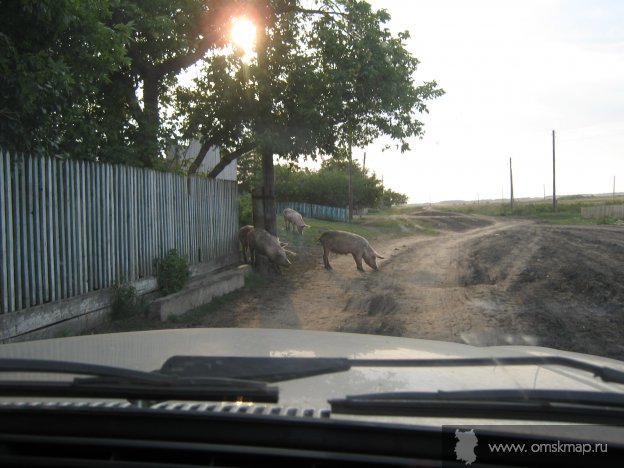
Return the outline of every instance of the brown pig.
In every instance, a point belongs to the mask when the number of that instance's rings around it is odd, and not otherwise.
[[[239,229],[239,234],[238,238],[241,246],[243,258],[244,263],[249,263],[250,257],[248,261],[247,253],[249,252],[249,241],[248,236],[250,232],[254,229],[254,225],[246,225]]]
[[[363,271],[362,258],[372,269],[377,270],[376,258],[384,258],[377,253],[370,245],[368,241],[363,237],[353,233],[342,231],[327,231],[320,235],[319,240],[323,247],[324,251],[323,260],[326,269],[331,269],[328,256],[330,252],[341,254],[352,254],[359,271]]]
[[[287,244],[280,242],[278,238],[272,235],[265,230],[260,228],[255,228],[249,232],[247,237],[249,244],[251,260],[252,264],[256,265],[256,255],[258,254],[266,256],[270,262],[270,263],[274,265],[277,272],[280,272],[280,266],[290,266],[291,264],[287,257],[284,248]]]
[[[285,226],[286,226],[286,230],[290,230],[291,223],[295,227],[296,227],[300,235],[302,235],[304,228],[309,228],[310,226],[305,223],[301,214],[294,210],[295,209],[287,208],[283,211]]]

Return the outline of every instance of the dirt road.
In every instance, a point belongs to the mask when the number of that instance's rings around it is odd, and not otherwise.
[[[624,359],[624,226],[563,227],[536,223],[532,221],[480,217],[431,211],[412,214],[432,223],[441,232],[434,237],[412,236],[398,240],[370,239],[372,246],[386,258],[379,261],[380,271],[357,272],[351,256],[335,256],[330,258],[334,270],[328,271],[323,268],[321,248],[300,249],[292,267],[279,276],[252,279],[252,284],[234,299],[187,326],[291,328],[366,333],[452,341],[478,345],[525,344],[551,347]]]

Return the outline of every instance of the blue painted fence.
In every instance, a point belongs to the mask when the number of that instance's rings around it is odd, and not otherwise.
[[[238,211],[236,182],[181,175],[131,167],[91,162],[15,156],[0,149],[0,315],[110,287],[120,280],[132,281],[153,276],[153,261],[174,247],[191,265],[237,254]]]
[[[330,220],[343,222],[347,222],[348,218],[348,213],[346,208],[335,207],[299,202],[276,202],[277,214],[281,214],[285,208],[291,208],[297,211],[305,218],[312,218]]]

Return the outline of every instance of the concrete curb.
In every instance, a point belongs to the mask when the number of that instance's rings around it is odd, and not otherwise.
[[[240,266],[216,273],[211,273],[193,278],[189,284],[181,291],[155,300],[149,305],[150,315],[159,316],[162,321],[166,321],[170,316],[179,315],[210,302],[216,297],[222,296],[244,286],[244,276],[249,270],[249,266],[245,265]]]

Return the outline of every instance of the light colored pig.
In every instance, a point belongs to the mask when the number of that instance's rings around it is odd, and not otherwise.
[[[320,235],[319,240],[323,247],[324,251],[323,260],[326,269],[331,269],[328,256],[330,252],[341,254],[352,254],[359,271],[363,271],[362,258],[372,269],[377,270],[376,258],[384,258],[375,251],[364,237],[349,232],[341,231],[327,231]]]
[[[279,241],[279,239],[269,233],[265,230],[260,228],[255,228],[249,232],[247,237],[249,244],[251,260],[252,264],[256,265],[256,255],[258,254],[266,256],[270,262],[270,263],[274,265],[277,272],[280,272],[280,266],[290,266],[291,263],[287,257],[286,252],[284,248],[287,244]]]
[[[302,235],[304,228],[309,228],[310,226],[305,223],[301,214],[294,210],[290,208],[286,208],[283,212],[286,230],[290,230],[291,225],[297,228],[300,235]]]
[[[243,263],[250,263],[251,258],[248,259],[247,253],[249,252],[249,241],[248,236],[250,232],[254,229],[254,225],[246,225],[239,229],[239,234],[238,238],[240,243],[243,257]]]

